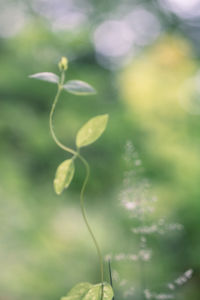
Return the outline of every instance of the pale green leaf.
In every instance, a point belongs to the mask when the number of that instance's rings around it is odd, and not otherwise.
[[[103,300],[111,300],[113,297],[114,296],[113,289],[110,284],[106,283],[104,283],[103,292]]]
[[[86,294],[83,298],[83,300],[89,300],[93,299],[96,300],[100,300],[101,298],[102,289],[102,285],[100,284],[96,284],[98,285],[93,285]]]
[[[54,187],[55,191],[57,194],[61,194],[64,189],[68,187],[72,180],[74,173],[75,169],[73,159],[68,159],[61,163],[57,169],[54,181]]]
[[[111,286],[107,283],[104,283],[103,286],[103,296],[101,299],[102,291],[102,285],[101,283],[92,286],[87,293],[83,298],[83,300],[111,300],[113,297],[113,290]]]
[[[101,115],[94,117],[87,122],[78,132],[76,138],[76,144],[78,148],[86,146],[96,141],[102,134],[106,128],[108,119],[108,114],[103,114],[105,115]]]
[[[86,283],[80,283],[70,290],[66,297],[62,297],[61,300],[101,300],[102,290],[102,286],[101,282],[100,284],[93,285],[89,283],[85,282]],[[102,300],[112,300],[113,296],[113,290],[111,286],[107,283],[104,283],[103,286],[103,295]]]
[[[56,74],[49,72],[41,72],[43,73],[38,73],[28,76],[31,78],[32,78],[36,79],[50,82],[54,83],[58,83],[59,82],[59,78]]]
[[[66,297],[62,297],[61,300],[78,300],[82,299],[92,286],[93,285],[87,282],[82,282],[84,283],[79,283],[72,288],[69,292]]]
[[[96,92],[94,88],[90,85],[87,83],[83,81],[77,80],[69,80],[65,85],[64,83],[63,88],[69,92],[70,93],[77,95],[86,95],[95,94]]]

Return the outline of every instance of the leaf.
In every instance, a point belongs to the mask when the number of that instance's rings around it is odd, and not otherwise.
[[[66,297],[62,297],[61,300],[78,300],[82,299],[92,286],[93,285],[87,282],[82,282],[84,283],[80,283],[74,286],[69,292]]]
[[[84,283],[80,283],[70,290],[66,297],[62,297],[61,300],[101,300],[102,286],[101,282],[100,284],[93,285],[87,282]],[[112,288],[108,283],[104,283],[103,286],[103,295],[102,300],[111,300],[113,297],[113,292]]]
[[[43,73],[38,73],[28,76],[31,78],[32,78],[36,79],[50,82],[55,83],[59,83],[59,78],[56,74],[49,72],[41,72]]]
[[[105,115],[101,115],[94,117],[87,122],[78,132],[76,138],[76,143],[77,147],[81,147],[86,146],[94,142],[101,136],[105,129],[107,125],[108,117],[109,117],[108,114],[103,114]]]
[[[77,80],[69,80],[71,81],[67,81],[67,83],[63,85],[63,88],[69,92],[70,93],[77,95],[86,95],[95,94],[96,92],[94,88],[90,85],[87,83],[83,81]]]
[[[67,160],[66,160],[59,165],[57,169],[54,181],[54,187],[55,191],[58,195],[61,194],[64,189],[68,187],[72,180],[74,173],[75,169],[73,159],[69,159]]]
[[[113,289],[110,284],[106,283],[104,284],[103,293],[103,300],[109,300],[113,299],[114,295]]]
[[[102,286],[101,282],[100,284],[93,285],[89,290],[87,294],[83,297],[83,300],[101,300]],[[113,297],[113,290],[111,286],[108,283],[104,283],[103,286],[103,295],[102,300],[111,300]]]

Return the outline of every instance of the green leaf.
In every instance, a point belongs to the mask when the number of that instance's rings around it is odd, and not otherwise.
[[[103,300],[109,300],[113,299],[114,294],[113,289],[110,284],[106,283],[104,283],[103,294]]]
[[[95,94],[96,92],[94,88],[90,85],[87,83],[83,81],[77,80],[69,80],[71,81],[67,81],[67,83],[63,85],[63,88],[69,92],[70,93],[77,95],[86,95]]]
[[[89,283],[85,282],[86,283],[80,283],[70,290],[66,297],[62,297],[61,300],[101,300],[102,286],[101,282],[100,284],[93,285]],[[104,283],[103,286],[103,295],[102,300],[111,300],[113,297],[113,292],[112,288],[108,283]]]
[[[102,284],[96,284],[91,287],[87,293],[83,298],[83,300],[101,300],[102,286]],[[103,286],[103,295],[102,300],[111,300],[113,297],[113,292],[112,288],[108,283],[104,283]]]
[[[93,285],[87,282],[82,282],[84,283],[79,283],[72,288],[69,292],[66,297],[62,297],[61,300],[78,300],[82,299],[92,286]]]
[[[49,72],[43,72],[41,73],[37,73],[29,76],[29,78],[33,78],[36,79],[50,82],[55,83],[59,83],[59,78],[56,74]]]
[[[87,122],[78,132],[76,138],[76,144],[78,148],[89,145],[90,144],[96,141],[102,134],[106,128],[108,119],[108,114],[103,114],[105,115],[101,115],[94,117]]]
[[[54,187],[55,191],[58,195],[61,194],[64,189],[68,187],[72,180],[74,173],[75,170],[74,163],[73,159],[70,159],[66,160],[59,165],[57,169],[54,181]]]

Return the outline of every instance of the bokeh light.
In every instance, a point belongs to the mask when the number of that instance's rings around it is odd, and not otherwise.
[[[161,0],[160,3],[162,5],[166,8],[177,14],[179,16],[187,19],[188,18],[192,18],[200,15],[200,4],[199,0],[189,0],[191,1],[185,0]]]
[[[11,1],[11,3],[7,2],[9,3],[1,3],[0,18],[0,37],[5,37],[3,38],[11,37],[15,35],[20,32],[20,31],[25,25],[28,18],[27,18],[25,6],[21,3],[17,3],[13,4]]]

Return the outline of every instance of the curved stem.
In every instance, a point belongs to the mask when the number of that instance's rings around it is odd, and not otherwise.
[[[97,252],[99,260],[100,270],[100,276],[102,285],[101,300],[103,297],[103,268],[103,262],[102,255],[100,249],[100,248],[94,234],[88,222],[86,215],[84,204],[84,194],[86,186],[87,185],[90,173],[90,169],[88,164],[86,160],[80,155],[79,151],[76,151],[66,146],[60,142],[56,135],[54,131],[53,120],[53,115],[55,111],[55,108],[62,90],[65,77],[63,71],[61,74],[61,79],[59,84],[58,85],[58,89],[52,105],[49,117],[49,125],[51,134],[53,139],[58,146],[65,151],[70,153],[73,154],[74,158],[77,157],[81,160],[84,165],[86,169],[86,176],[83,183],[80,194],[80,198],[81,210],[84,221],[93,241],[95,245]]]
[[[66,151],[74,155],[77,155],[77,152],[70,148],[64,145],[60,142],[56,136],[55,132],[54,131],[53,120],[53,116],[57,102],[62,90],[62,86],[64,81],[64,76],[62,72],[61,78],[61,82],[58,86],[58,89],[52,105],[49,117],[49,125],[51,134],[53,139],[57,145],[65,151]]]
[[[88,230],[91,236],[96,248],[99,260],[100,270],[101,280],[102,286],[103,288],[103,261],[102,256],[99,245],[89,224],[87,219],[84,204],[84,193],[90,174],[90,170],[89,165],[85,159],[79,154],[78,155],[78,156],[83,163],[86,169],[86,176],[82,186],[80,196],[80,200],[82,215]]]

